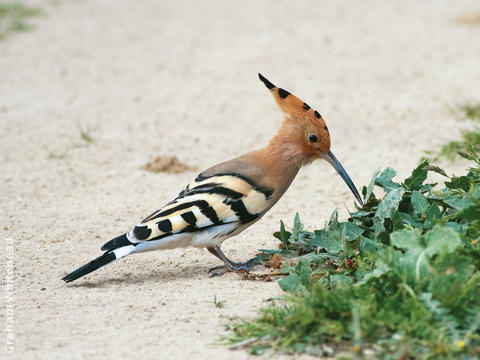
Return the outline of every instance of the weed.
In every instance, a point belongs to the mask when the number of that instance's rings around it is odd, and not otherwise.
[[[81,129],[80,127],[79,132],[80,130],[80,136],[82,140],[83,140],[87,143],[93,143],[94,141],[93,137],[91,135],[91,130],[89,129]]]
[[[305,352],[317,355],[329,355],[324,350],[326,345],[338,352],[348,350],[350,358],[361,356],[373,359],[423,358],[428,359],[476,359],[480,352],[480,157],[471,145],[460,155],[475,162],[465,175],[449,177],[443,189],[438,190],[435,183],[425,183],[429,170],[445,175],[445,171],[424,161],[402,182],[393,181],[396,173],[392,168],[376,171],[369,185],[363,188],[365,206],[351,213],[348,221],[340,222],[336,210],[322,230],[305,231],[297,213],[292,231],[288,232],[282,222],[279,232],[274,234],[282,243],[281,249],[264,251],[269,256],[278,252],[284,258],[297,258],[295,265],[285,265],[283,270],[289,274],[278,283],[286,293],[282,303],[262,309],[257,320],[236,322],[229,327],[234,334],[226,339],[226,343],[240,343],[249,348],[251,353],[258,354],[270,347],[290,352]],[[377,199],[372,191],[375,186],[382,188],[385,193],[383,198]]]
[[[465,129],[461,131],[461,140],[450,141],[442,146],[438,154],[432,157],[432,160],[438,160],[441,156],[451,161],[453,161],[459,152],[465,152],[468,147],[473,147],[478,153],[480,150],[480,127],[475,124],[473,129]],[[471,122],[480,120],[480,103],[475,104],[463,104],[458,106],[456,110],[460,113],[463,119],[471,121]],[[432,154],[427,152],[427,156],[431,156]]]
[[[14,32],[19,31],[24,31],[31,30],[31,26],[26,23],[25,20],[30,17],[39,15],[41,13],[39,9],[28,7],[23,4],[19,2],[8,2],[6,3],[0,4],[0,39],[4,38],[8,35]]]
[[[218,308],[223,308],[226,302],[226,300],[223,300],[221,301],[217,299],[216,295],[215,294],[213,301],[212,301],[214,305]]]
[[[470,104],[466,103],[458,106],[459,110],[463,113],[466,119],[475,120],[480,120],[480,103],[474,104]]]
[[[68,149],[62,153],[58,153],[51,151],[49,152],[48,157],[51,159],[65,159],[67,157],[68,153]]]

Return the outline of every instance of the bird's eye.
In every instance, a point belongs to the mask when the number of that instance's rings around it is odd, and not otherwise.
[[[318,140],[317,136],[313,134],[308,134],[308,140],[312,142],[312,143],[316,143]]]

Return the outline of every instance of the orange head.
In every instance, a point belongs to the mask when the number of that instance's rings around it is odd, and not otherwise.
[[[313,161],[316,158],[323,157],[323,154],[330,152],[330,135],[325,122],[319,112],[313,109],[306,103],[287,91],[274,85],[259,73],[259,78],[271,92],[280,108],[286,115],[285,120],[278,134],[282,141],[296,145],[298,149],[305,158],[306,163]]]
[[[326,160],[333,166],[344,180],[362,206],[363,202],[357,190],[352,181],[340,163],[330,150],[330,134],[325,122],[319,112],[313,109],[306,103],[284,89],[277,87],[259,73],[259,78],[271,92],[280,108],[284,112],[286,116],[281,128],[277,134],[270,142],[270,146],[277,151],[282,151],[287,159],[300,166],[305,165],[319,158]]]

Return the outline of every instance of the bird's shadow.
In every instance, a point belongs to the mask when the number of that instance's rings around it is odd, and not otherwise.
[[[104,276],[98,280],[85,280],[76,282],[69,285],[70,287],[85,288],[97,288],[108,287],[112,285],[139,284],[151,282],[165,281],[186,280],[201,279],[210,277],[209,271],[212,266],[200,266],[191,264],[189,265],[174,269],[158,269],[149,271],[147,270],[143,270],[134,274],[128,273],[120,274],[117,276]]]

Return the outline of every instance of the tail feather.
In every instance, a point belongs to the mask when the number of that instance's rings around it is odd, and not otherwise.
[[[104,244],[101,248],[101,250],[106,251],[110,251],[125,246],[132,245],[132,242],[129,241],[125,233],[122,235],[117,237],[111,240]]]
[[[113,261],[117,258],[115,252],[106,252],[106,253],[77,269],[71,273],[62,278],[66,283],[71,282],[98,269],[99,268],[104,266]]]

